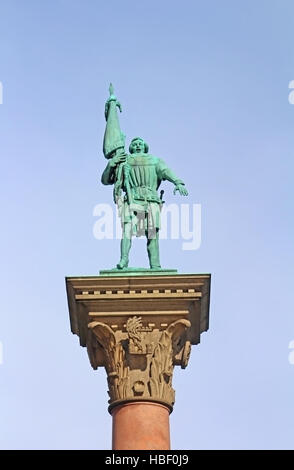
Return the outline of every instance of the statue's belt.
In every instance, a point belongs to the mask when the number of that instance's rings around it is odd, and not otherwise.
[[[133,199],[136,200],[149,202],[153,202],[162,203],[162,202],[158,195],[156,190],[153,188],[146,186],[139,186],[135,187],[130,187]]]

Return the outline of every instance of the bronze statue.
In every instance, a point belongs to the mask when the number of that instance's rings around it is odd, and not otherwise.
[[[121,243],[121,256],[116,268],[125,270],[128,266],[132,237],[145,235],[147,239],[147,246],[150,268],[156,270],[160,270],[159,245],[160,213],[163,204],[162,197],[163,191],[158,195],[158,189],[162,181],[167,180],[175,184],[174,195],[177,191],[184,196],[188,195],[184,182],[178,178],[168,167],[163,160],[150,154],[148,145],[141,137],[136,137],[131,141],[128,155],[125,151],[125,137],[120,128],[116,108],[122,109],[114,94],[112,85],[109,86],[110,96],[107,101],[105,108],[106,128],[104,138],[103,151],[105,156],[109,161],[102,175],[101,182],[106,185],[114,184],[114,200],[117,205],[122,222],[123,232]]]

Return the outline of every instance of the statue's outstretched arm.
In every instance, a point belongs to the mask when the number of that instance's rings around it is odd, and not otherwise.
[[[164,161],[160,159],[158,159],[157,171],[158,175],[161,180],[167,180],[171,182],[175,185],[181,184],[184,185],[185,183],[174,174],[172,170],[168,167]]]
[[[175,194],[177,190],[182,195],[188,196],[188,192],[185,187],[185,183],[175,175],[172,171],[166,164],[163,160],[159,159],[157,167],[159,180],[167,180],[171,182],[175,185],[174,194]]]

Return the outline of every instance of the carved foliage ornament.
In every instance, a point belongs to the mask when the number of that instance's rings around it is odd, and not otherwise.
[[[190,344],[184,341],[186,329],[190,327],[190,322],[184,319],[178,320],[170,324],[164,330],[154,329],[148,326],[143,326],[141,318],[134,316],[127,319],[125,330],[115,331],[104,323],[95,321],[90,323],[89,327],[103,351],[104,357],[104,364],[107,374],[110,400],[109,404],[122,400],[151,399],[165,403],[170,407],[174,405],[175,393],[172,387],[172,379],[175,357],[181,348],[183,349],[182,367],[186,367],[189,358]]]

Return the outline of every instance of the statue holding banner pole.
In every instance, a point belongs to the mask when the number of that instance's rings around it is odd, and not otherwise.
[[[178,190],[180,194],[187,197],[188,193],[183,181],[171,171],[163,160],[150,154],[148,144],[140,137],[136,137],[131,141],[128,155],[125,150],[125,136],[121,131],[116,108],[122,109],[114,93],[113,87],[111,83],[109,89],[110,94],[105,106],[106,127],[104,136],[103,149],[104,155],[109,161],[102,175],[101,182],[106,185],[114,185],[113,195],[114,201],[118,206],[119,214],[121,218],[123,231],[121,243],[120,258],[117,268],[123,270],[128,268],[130,250],[133,236],[146,236],[147,242],[147,249],[150,267],[154,270],[160,270],[159,244],[160,214],[163,203],[162,198],[163,190],[158,196],[158,190],[162,181],[167,180],[174,184],[174,195]]]

